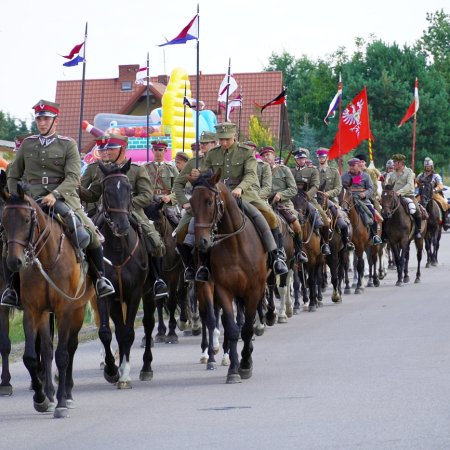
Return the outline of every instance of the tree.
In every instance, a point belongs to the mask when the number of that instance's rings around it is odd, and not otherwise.
[[[17,136],[29,134],[30,132],[26,124],[23,120],[19,120],[12,117],[10,115],[0,111],[0,139],[10,141],[14,141]]]

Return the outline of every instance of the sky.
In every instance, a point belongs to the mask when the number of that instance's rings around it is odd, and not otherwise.
[[[273,53],[280,54],[285,51],[297,58],[305,55],[311,59],[325,58],[340,47],[346,47],[350,54],[355,48],[354,43],[356,36],[368,40],[371,34],[389,44],[412,45],[427,28],[426,14],[442,9],[449,14],[448,0],[361,0],[357,2],[342,2],[334,0],[309,1],[289,0],[205,0],[198,2],[187,0],[146,1],[142,0],[79,0],[75,2],[48,0],[41,2],[34,0],[3,1],[0,10],[0,59],[2,66],[0,73],[0,110],[29,123],[32,117],[32,106],[40,99],[54,101],[57,80],[82,79],[82,65],[70,68],[62,67],[64,60],[60,55],[68,54],[73,47],[83,41],[86,21],[88,25],[88,40],[86,46],[86,79],[117,78],[119,64],[145,64],[149,52],[151,76],[170,74],[174,68],[183,68],[190,74],[196,73],[196,47],[193,41],[183,45],[157,47],[162,43],[175,37],[196,14],[198,4],[200,15],[200,70],[207,74],[226,74],[230,59],[232,73],[263,71]]]

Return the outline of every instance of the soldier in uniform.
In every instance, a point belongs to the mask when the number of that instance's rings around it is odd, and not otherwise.
[[[275,214],[267,203],[263,201],[253,189],[253,187],[257,182],[256,167],[257,163],[252,151],[249,147],[239,144],[236,140],[236,124],[229,122],[226,122],[215,125],[218,140],[220,145],[212,149],[206,154],[205,165],[207,169],[211,168],[216,172],[221,168],[221,179],[230,190],[232,194],[236,199],[241,198],[256,207],[263,215],[267,221],[272,232],[277,248],[272,254],[274,274],[279,275],[289,272],[285,262],[282,258],[283,252],[283,239],[278,226]]]
[[[74,212],[84,226],[74,230],[77,237],[88,230],[89,236],[83,246],[87,246],[86,253],[98,298],[114,293],[114,289],[109,280],[104,277],[103,249],[95,227],[83,210],[77,191],[80,179],[80,158],[76,143],[70,138],[55,134],[58,122],[59,104],[43,100],[40,100],[33,108],[35,112],[35,121],[39,134],[31,136],[25,139],[16,154],[14,161],[10,164],[8,172],[8,186],[9,192],[16,192],[18,182],[23,181],[29,184],[32,198],[41,198],[41,204],[58,212],[67,217]],[[10,282],[2,296],[1,303],[10,306],[18,306],[19,299],[16,291],[11,284],[11,273],[6,264],[6,245],[4,245],[3,261],[5,280]]]
[[[342,180],[337,169],[328,165],[328,157],[329,149],[321,147],[316,150],[316,154],[319,164],[319,189],[323,194],[328,207],[331,212],[336,219],[336,226],[341,231],[342,243],[345,248],[349,250],[354,250],[354,245],[349,239],[349,231],[347,222],[343,212],[339,205],[339,201],[338,198],[342,191]]]
[[[279,166],[275,164],[275,152],[273,147],[269,146],[262,148],[259,152],[261,156],[270,167],[272,174],[272,187],[270,195],[272,207],[279,204],[280,212],[286,220],[294,233],[295,256],[298,262],[305,264],[308,260],[303,250],[302,231],[300,223],[298,219],[298,213],[295,209],[291,199],[297,194],[297,187],[291,171],[287,166]]]
[[[388,174],[394,170],[394,163],[392,159],[389,159],[386,163],[385,169],[387,169],[383,172],[382,172],[379,178],[380,182],[381,180],[382,188],[384,189],[386,179]]]
[[[319,186],[319,173],[317,169],[306,165],[306,160],[309,150],[300,148],[294,153],[296,168],[291,169],[293,175],[298,189],[303,188],[304,186],[308,187],[306,192],[309,202],[309,212],[314,220],[315,228],[320,234],[322,241],[321,251],[323,255],[330,255],[331,251],[329,245],[329,220],[326,214],[316,200],[316,196]]]
[[[379,202],[378,184],[379,178],[381,174],[378,169],[373,166],[371,167],[367,167],[367,159],[365,155],[359,154],[354,157],[361,161],[360,166],[361,164],[361,170],[369,174],[374,188],[374,192],[372,196],[371,200],[376,210],[381,215],[381,206]]]
[[[126,174],[130,182],[132,193],[132,216],[139,225],[147,239],[145,239],[149,255],[149,260],[155,279],[153,289],[155,298],[166,296],[168,291],[166,284],[161,278],[162,270],[162,258],[165,252],[165,247],[161,237],[151,222],[147,218],[142,210],[152,202],[152,186],[147,172],[144,167],[136,164],[131,164],[130,168]],[[114,164],[120,167],[124,165],[127,161],[126,156],[126,150],[129,139],[125,136],[111,134],[106,143],[110,164]],[[89,202],[98,202],[102,194],[102,186],[103,172],[98,168],[96,177],[88,189],[81,188],[82,198]]]
[[[93,161],[92,163],[88,164],[81,178],[81,187],[88,189],[91,184],[95,181],[97,176],[101,173],[98,169],[99,165],[99,161]],[[109,159],[109,155],[107,151],[107,142],[108,136],[104,135],[96,138],[96,148],[103,164],[108,163]],[[88,217],[93,217],[97,211],[98,206],[97,203],[87,203],[83,202],[83,205]]]
[[[196,155],[187,162],[187,163],[176,178],[174,182],[173,191],[176,197],[177,202],[182,208],[182,217],[177,227],[176,234],[177,248],[185,266],[185,272],[184,277],[186,282],[194,281],[196,274],[192,253],[194,245],[194,233],[193,224],[190,226],[193,217],[189,201],[191,190],[191,185],[187,178],[196,167]],[[201,172],[206,169],[205,162],[205,156],[210,149],[217,146],[216,136],[214,132],[204,131],[201,135],[199,141],[200,149],[198,153],[198,168]],[[199,279],[203,275],[199,272]]]
[[[184,168],[189,159],[188,155],[184,152],[180,151],[176,153],[175,158],[175,166],[179,173]],[[195,148],[195,143],[193,145]],[[192,150],[195,152],[195,149]]]
[[[443,185],[442,178],[439,174],[434,171],[434,164],[432,158],[426,157],[424,161],[424,171],[419,174],[416,178],[416,183],[419,184],[424,180],[428,180],[429,182],[433,183],[434,187],[433,198],[438,204],[442,211],[444,219],[443,224],[444,230],[448,230],[450,228],[449,211],[449,206],[443,194]]]
[[[377,233],[378,229],[377,218],[373,204],[371,202],[373,191],[373,185],[370,177],[367,173],[362,171],[359,159],[353,158],[348,161],[349,170],[342,175],[342,184],[345,189],[350,191],[355,197],[359,198],[362,202],[370,211],[373,217],[373,221],[371,226],[372,238],[373,245],[379,245],[383,243]]]
[[[165,152],[168,151],[168,144],[164,141],[152,141],[152,147],[154,154],[154,161],[145,164],[144,166],[149,174],[153,189],[153,200],[159,202],[161,201],[165,203],[164,212],[169,221],[174,224],[178,223],[177,213],[172,204],[173,197],[171,195],[174,181],[179,172],[172,164],[164,161]]]
[[[415,175],[413,171],[405,166],[405,155],[401,154],[394,154],[391,159],[394,161],[394,171],[388,174],[385,184],[393,186],[393,190],[400,196],[403,202],[407,204],[409,213],[413,217],[415,225],[415,238],[418,239],[422,238],[421,229],[422,219],[418,203],[415,197]]]
[[[261,199],[266,200],[268,199],[271,193],[272,189],[272,171],[270,165],[262,159],[260,154],[257,155],[257,147],[255,143],[251,141],[247,141],[243,143],[252,149],[254,155],[257,160],[257,176],[258,182],[253,188],[258,194]]]

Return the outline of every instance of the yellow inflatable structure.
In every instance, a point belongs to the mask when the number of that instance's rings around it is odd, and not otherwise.
[[[184,96],[191,99],[191,94],[189,77],[186,71],[180,68],[177,68],[172,71],[168,85],[162,99],[162,125],[166,133],[170,133],[172,138],[172,158],[179,151],[183,151],[183,128],[184,130],[184,151],[190,156],[192,156],[191,145],[195,140],[195,129],[192,111],[187,106],[186,111],[186,115],[184,118],[184,107],[183,102]]]

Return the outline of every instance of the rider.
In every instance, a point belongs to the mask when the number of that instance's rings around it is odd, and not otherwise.
[[[252,149],[254,155],[257,160],[257,174],[258,182],[252,188],[258,193],[259,197],[263,200],[267,200],[271,194],[272,186],[272,173],[271,168],[267,162],[266,163],[258,152],[257,154],[257,147],[255,143],[251,141],[245,141],[244,144]]]
[[[273,147],[268,146],[260,149],[260,156],[268,163],[271,168],[272,174],[272,186],[270,198],[272,206],[279,205],[280,214],[285,218],[294,233],[295,256],[298,262],[303,263],[309,262],[302,249],[303,244],[302,239],[302,229],[298,217],[298,213],[295,209],[291,199],[297,194],[297,187],[291,171],[287,166],[279,166],[275,164],[275,151]]]
[[[35,112],[35,123],[39,133],[26,138],[15,155],[14,161],[10,164],[8,172],[8,192],[16,192],[18,183],[22,181],[30,184],[30,194],[33,199],[41,198],[41,204],[49,208],[54,208],[56,212],[68,216],[74,212],[83,225],[82,232],[87,228],[89,236],[86,252],[92,278],[99,298],[107,296],[115,292],[111,282],[104,276],[103,249],[95,227],[82,208],[77,191],[80,177],[80,156],[75,141],[70,138],[55,134],[59,119],[59,104],[41,99],[33,108]],[[3,246],[3,267],[5,280],[8,284],[1,298],[1,304],[16,307],[19,303],[18,295],[12,284],[14,278],[6,263],[6,245]]]
[[[253,187],[257,181],[256,167],[257,163],[251,148],[240,144],[236,140],[236,124],[229,122],[216,124],[216,133],[220,145],[212,149],[206,154],[205,165],[208,170],[210,168],[216,171],[221,168],[221,179],[230,190],[233,196],[237,199],[241,198],[254,206],[262,213],[269,225],[277,247],[272,253],[273,264],[273,268],[275,275],[279,275],[289,272],[285,262],[282,258],[283,252],[283,239],[278,226],[276,215],[267,203],[263,201],[253,189]],[[199,176],[198,170],[194,175]]]
[[[421,227],[422,221],[421,214],[417,200],[415,198],[415,175],[413,171],[405,166],[405,155],[401,154],[396,154],[391,157],[394,162],[394,171],[388,174],[385,184],[388,185],[392,185],[395,193],[400,196],[403,201],[407,204],[410,215],[414,218],[415,228],[415,238],[418,239],[422,238],[421,231]]]
[[[328,157],[329,149],[321,147],[316,150],[316,154],[319,164],[319,185],[321,190],[327,201],[327,205],[332,214],[336,219],[336,225],[338,229],[340,229],[343,247],[349,250],[354,250],[354,245],[349,239],[349,230],[345,215],[340,207],[338,198],[342,191],[342,180],[337,169],[328,165]]]
[[[444,219],[443,224],[444,231],[450,229],[449,206],[442,192],[444,187],[443,185],[442,178],[439,174],[434,171],[434,164],[432,158],[426,157],[424,161],[424,171],[419,174],[416,178],[416,183],[420,185],[420,181],[427,180],[434,185],[433,196],[432,198],[437,202],[442,211]]]
[[[384,188],[387,175],[393,171],[394,169],[394,163],[392,159],[389,159],[386,163],[385,169],[387,169],[383,172],[382,172],[379,178],[380,183],[381,181],[382,187],[383,188]]]
[[[381,206],[379,202],[378,187],[378,181],[381,174],[377,168],[372,164],[367,167],[367,159],[365,155],[359,154],[354,157],[361,161],[360,165],[362,171],[368,173],[371,179],[374,189],[371,199],[375,209],[379,213],[379,217],[381,217]]]
[[[293,175],[298,189],[304,188],[305,184],[307,189],[306,193],[308,198],[309,209],[315,228],[320,235],[323,243],[321,247],[321,251],[323,255],[330,255],[331,251],[329,245],[329,236],[330,232],[329,225],[329,220],[326,214],[322,208],[318,203],[316,199],[316,194],[319,188],[319,173],[317,168],[313,167],[308,167],[306,164],[306,160],[309,153],[308,149],[299,148],[294,154],[296,165],[295,169],[291,169]]]
[[[371,230],[373,235],[372,241],[374,245],[379,245],[383,243],[377,232],[377,218],[374,207],[370,200],[373,193],[373,185],[369,175],[361,170],[360,160],[357,158],[353,158],[348,161],[349,170],[342,175],[342,184],[345,189],[351,192],[353,196],[360,199],[365,206],[369,209],[373,217],[373,222],[371,226]]]
[[[183,208],[182,213],[182,217],[176,229],[176,236],[177,248],[185,266],[184,280],[188,282],[195,280],[196,274],[192,253],[194,245],[194,231],[187,233],[192,221],[191,229],[193,226],[193,217],[189,201],[191,193],[191,185],[187,178],[195,168],[197,163],[195,155],[186,164],[174,181],[173,188],[173,192],[179,205]],[[205,162],[205,156],[210,149],[216,147],[217,143],[215,133],[207,131],[203,131],[201,135],[199,141],[200,148],[198,154],[198,168],[202,171],[206,169]],[[199,277],[200,281],[207,277],[208,274],[199,273]]]
[[[168,291],[166,284],[161,278],[162,268],[162,258],[165,252],[165,246],[159,234],[152,223],[148,220],[142,209],[152,202],[152,187],[148,174],[143,166],[132,164],[126,174],[130,182],[132,193],[132,216],[142,229],[148,249],[149,256],[149,260],[155,279],[153,290],[155,298],[166,296]],[[107,150],[109,157],[109,164],[114,164],[120,167],[127,163],[126,150],[129,139],[125,136],[110,134],[107,143]],[[99,168],[96,178],[91,184],[89,189],[81,189],[82,197],[87,201],[98,201],[102,194],[102,182],[104,175]]]

